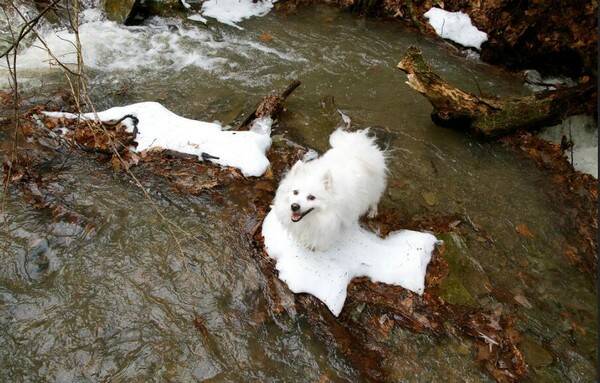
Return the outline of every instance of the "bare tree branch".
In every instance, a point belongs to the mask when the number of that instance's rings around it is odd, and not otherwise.
[[[18,35],[13,40],[13,44],[9,47],[1,54],[0,53],[0,58],[4,57],[14,50],[17,50],[18,47],[23,38],[27,36],[47,12],[49,11],[62,0],[55,0],[41,11],[37,16],[30,20],[26,22],[24,26],[21,29]],[[11,5],[18,11],[17,7],[11,2]]]

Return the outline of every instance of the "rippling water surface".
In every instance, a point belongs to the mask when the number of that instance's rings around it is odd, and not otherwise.
[[[479,142],[462,133],[436,127],[431,121],[429,103],[405,84],[405,75],[394,67],[410,44],[419,46],[438,72],[455,84],[475,92],[500,95],[527,93],[518,79],[500,70],[455,54],[442,45],[394,23],[366,20],[325,7],[311,7],[289,15],[277,13],[243,22],[243,31],[210,22],[209,27],[178,19],[151,19],[144,26],[126,28],[107,21],[95,10],[86,10],[80,32],[94,100],[98,109],[152,99],[189,118],[235,122],[265,94],[299,78],[303,84],[289,99],[277,133],[321,151],[327,149],[327,137],[338,122],[337,107],[349,115],[356,126],[371,126],[390,151],[391,183],[383,204],[406,215],[458,214],[468,216],[495,239],[492,247],[474,240],[452,238],[450,244],[460,249],[464,288],[475,304],[513,314],[525,340],[532,381],[593,381],[597,314],[595,288],[588,278],[569,265],[562,253],[569,237],[577,234],[564,223],[562,212],[544,191],[552,185],[535,165],[497,144]],[[186,197],[165,191],[154,200],[166,217],[185,231],[175,233],[134,184],[92,159],[65,155],[64,164],[53,185],[69,205],[96,225],[95,233],[88,233],[80,226],[53,220],[45,213],[34,210],[16,193],[8,195],[0,241],[0,378],[4,381],[244,381],[318,382],[323,376],[342,381],[359,381],[355,367],[313,329],[305,315],[289,303],[283,316],[270,311],[266,283],[247,239],[225,214],[231,214],[212,196]],[[383,363],[388,375],[399,381],[487,381],[491,378],[480,370],[465,339],[452,337],[436,339],[395,327],[387,344],[391,356]],[[21,76],[26,93],[42,95],[61,86],[63,80],[39,49],[31,47],[21,53]],[[72,58],[68,32],[44,32],[45,39],[66,62]],[[515,225],[526,224],[534,234],[533,240],[516,235]],[[511,299],[516,295],[526,296],[528,308]],[[486,281],[504,294],[492,294],[485,287]],[[5,153],[9,134],[0,133]]]

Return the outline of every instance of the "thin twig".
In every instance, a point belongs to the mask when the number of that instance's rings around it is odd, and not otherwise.
[[[24,26],[21,29],[16,39],[13,39],[13,44],[6,49],[1,55],[0,53],[0,58],[5,57],[13,51],[17,51],[21,41],[23,40],[34,27],[42,18],[43,16],[62,0],[55,0],[41,11],[37,16],[30,20],[26,22]],[[18,9],[11,0],[10,3],[11,6],[18,11]]]

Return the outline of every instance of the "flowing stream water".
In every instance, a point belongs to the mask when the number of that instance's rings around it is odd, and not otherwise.
[[[369,20],[321,6],[307,7],[292,14],[273,13],[243,22],[244,31],[213,23],[208,26],[177,18],[155,18],[138,27],[124,27],[105,20],[97,10],[85,10],[81,32],[92,97],[98,110],[137,101],[157,100],[173,111],[189,118],[232,123],[271,90],[284,88],[292,79],[300,79],[303,85],[290,97],[276,133],[322,152],[327,149],[327,137],[339,122],[338,107],[352,118],[354,126],[371,127],[389,150],[390,183],[382,204],[407,216],[456,214],[468,217],[493,237],[493,245],[457,235],[444,237],[458,265],[458,291],[449,293],[462,304],[491,308],[515,315],[532,381],[593,382],[596,359],[597,298],[593,282],[569,263],[563,253],[568,240],[578,232],[564,223],[563,211],[546,192],[553,185],[535,164],[498,143],[483,143],[463,133],[434,126],[430,118],[431,107],[427,100],[405,84],[406,76],[395,67],[410,44],[418,46],[436,71],[453,83],[470,91],[498,95],[521,95],[529,93],[519,77],[452,52],[446,46],[395,23]],[[128,178],[86,156],[66,156],[54,185],[71,207],[97,226],[92,236],[79,226],[54,219],[28,205],[17,192],[7,194],[0,241],[0,380],[8,382],[185,381],[256,381],[317,382],[325,376],[335,381],[360,381],[358,373],[338,349],[317,335],[303,314],[290,305],[283,318],[267,310],[266,282],[246,237],[224,217],[222,202],[210,196],[152,195],[166,217],[195,236],[197,240],[176,242],[169,228],[141,192]],[[395,327],[386,343],[390,351],[382,366],[394,381],[492,381],[479,367],[466,339],[455,337],[436,338]],[[31,47],[21,54],[23,91],[40,97],[64,86],[62,74],[44,64],[42,52]],[[47,42],[66,60],[72,57],[66,31],[58,37],[46,31]],[[515,226],[526,224],[534,238],[517,235]],[[2,153],[6,153],[10,134],[1,131]],[[204,335],[193,325],[196,316],[203,318]],[[42,254],[49,262],[40,266]]]

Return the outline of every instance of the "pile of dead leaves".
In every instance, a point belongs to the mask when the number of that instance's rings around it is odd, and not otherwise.
[[[121,123],[114,124],[108,123],[104,123],[88,120],[82,120],[63,118],[54,118],[46,117],[42,119],[45,127],[77,145],[79,149],[87,152],[110,155],[122,153],[128,149],[137,145],[135,142],[136,134],[128,132],[126,126]]]

